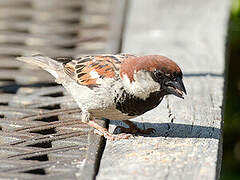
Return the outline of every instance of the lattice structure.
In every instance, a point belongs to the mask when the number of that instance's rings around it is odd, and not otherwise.
[[[55,84],[52,77],[47,73],[39,69],[16,61],[15,56],[27,55],[37,51],[49,56],[69,56],[73,57],[85,54],[116,52],[118,45],[118,41],[115,41],[114,49],[111,45],[113,41],[109,38],[112,33],[112,16],[117,15],[112,13],[111,8],[114,4],[109,0],[70,0],[66,1],[52,0],[47,1],[31,0],[0,0],[0,178],[13,178],[17,177],[21,179],[45,178],[57,179],[61,178],[66,179],[73,179],[77,177],[84,177],[84,179],[91,179],[96,173],[96,163],[102,144],[102,139],[98,136],[94,135],[87,125],[81,123],[80,118],[80,111],[75,103],[62,87]],[[119,36],[119,32],[113,32]]]

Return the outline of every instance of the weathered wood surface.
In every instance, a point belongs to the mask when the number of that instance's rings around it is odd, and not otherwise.
[[[183,0],[153,0],[149,1],[143,0],[133,0],[128,3],[130,4],[125,32],[122,51],[127,53],[142,54],[162,54],[170,57],[178,63],[184,72],[184,81],[188,94],[184,100],[169,96],[158,107],[138,118],[134,119],[140,127],[150,128],[155,128],[157,132],[148,137],[139,136],[129,140],[113,141],[107,141],[103,156],[101,162],[97,180],[118,179],[196,179],[203,179],[210,180],[219,178],[222,150],[222,109],[224,78],[223,79],[224,63],[225,37],[227,29],[227,25],[229,10],[229,0],[205,0],[201,1]],[[112,130],[122,122],[112,121],[110,127]]]

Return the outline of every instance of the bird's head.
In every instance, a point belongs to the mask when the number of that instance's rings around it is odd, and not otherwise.
[[[120,75],[123,79],[123,83],[125,87],[129,93],[144,99],[148,97],[150,93],[160,91],[162,95],[167,95],[171,94],[176,96],[182,98],[184,93],[186,94],[186,90],[182,80],[182,72],[178,65],[173,61],[166,57],[157,55],[149,55],[151,56],[131,57],[125,60],[122,64],[120,70]]]

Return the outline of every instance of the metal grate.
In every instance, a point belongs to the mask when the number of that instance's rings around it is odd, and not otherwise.
[[[97,172],[97,165],[101,150],[104,143],[102,138],[93,134],[92,130],[80,121],[80,110],[72,99],[61,86],[56,85],[50,75],[40,69],[16,61],[14,57],[22,55],[27,55],[35,51],[40,52],[48,56],[69,56],[74,57],[85,54],[117,52],[119,48],[119,41],[121,34],[121,28],[113,29],[113,17],[117,16],[119,27],[121,26],[121,20],[119,12],[113,11],[113,7],[117,6],[120,2],[108,0],[70,0],[66,1],[52,0],[47,1],[31,0],[0,0],[0,146],[0,177],[3,178],[37,179],[41,177],[55,179],[73,179],[77,178],[92,179]],[[119,5],[123,7],[123,1]],[[103,126],[105,122],[101,122]]]

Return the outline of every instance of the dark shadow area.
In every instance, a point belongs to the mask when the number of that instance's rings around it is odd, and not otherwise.
[[[30,133],[35,133],[43,135],[53,134],[57,133],[56,132],[55,128],[49,128],[51,129],[46,129],[34,131],[30,131]]]
[[[153,128],[157,131],[156,132],[149,135],[143,135],[146,137],[162,137],[181,138],[206,138],[219,139],[221,133],[219,128],[203,126],[195,125],[184,124],[170,123],[150,123],[142,122],[144,123],[138,122],[133,122],[140,128],[145,129],[149,128]],[[116,126],[123,125],[127,128],[123,122],[117,121],[110,121],[110,123],[116,125]],[[115,128],[114,134],[115,133],[117,133]]]
[[[35,174],[40,175],[45,175],[46,173],[44,169],[33,169],[35,170],[24,171],[23,173]]]
[[[43,95],[43,96],[56,97],[60,97],[64,96],[63,93],[64,92],[56,92],[58,93],[54,93]]]
[[[43,82],[41,83],[30,84],[24,85],[26,84],[22,85],[24,84],[13,84],[0,86],[0,93],[7,93],[16,94],[19,88],[26,87],[46,87],[55,86],[59,85],[55,83]]]
[[[39,109],[52,110],[61,109],[60,104],[53,104],[51,105],[38,107]]]
[[[224,75],[223,74],[211,73],[186,73],[182,75],[185,77],[204,77],[208,76],[215,77],[223,77]]]
[[[28,145],[26,146],[33,147],[46,148],[52,148],[52,146],[51,142],[41,142],[43,143],[39,143]]]
[[[43,161],[48,161],[49,160],[47,155],[46,154],[44,155],[34,156],[26,158],[23,158],[23,160],[30,160]]]

